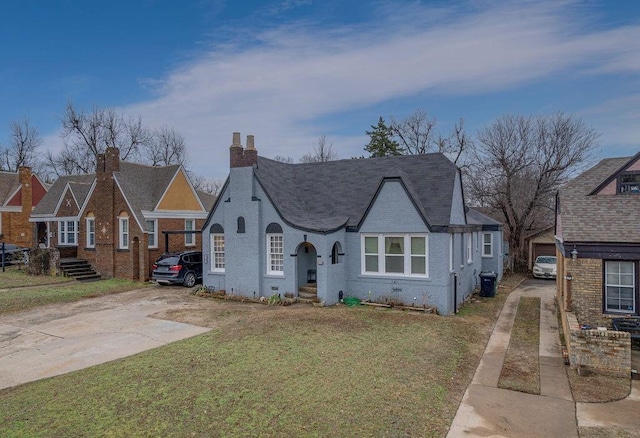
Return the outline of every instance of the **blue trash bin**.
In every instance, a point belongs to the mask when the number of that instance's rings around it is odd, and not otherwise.
[[[480,296],[483,297],[495,297],[497,285],[497,276],[495,272],[481,272],[479,276],[481,281]]]

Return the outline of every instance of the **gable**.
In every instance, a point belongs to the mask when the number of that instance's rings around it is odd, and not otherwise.
[[[44,185],[36,175],[32,175],[31,179],[32,189],[32,207],[37,206],[40,201],[44,196],[48,192]]]
[[[452,195],[451,206],[450,223],[456,225],[462,225],[466,224],[465,212],[465,208],[460,177],[459,176],[459,172],[456,172],[456,176]]]
[[[619,192],[631,192],[636,193],[640,192],[640,153],[638,153],[622,165],[622,166],[612,173],[593,190],[589,195],[615,195]],[[621,181],[629,177],[633,180],[630,181],[633,188],[633,190],[625,190],[621,188]],[[614,162],[621,159],[609,159],[608,161]],[[602,160],[600,165],[604,162],[608,160]]]
[[[56,217],[65,217],[78,216],[80,209],[71,189],[68,185],[64,191],[57,208],[55,214]]]
[[[158,210],[196,211],[202,211],[204,210],[192,186],[187,179],[182,169],[178,171],[160,200],[156,208]]]
[[[398,179],[385,181],[374,199],[372,204],[360,227],[360,232],[427,232],[428,228],[402,184]]]
[[[21,186],[19,186],[15,193],[12,196],[6,203],[7,206],[21,206],[22,204],[22,193]]]

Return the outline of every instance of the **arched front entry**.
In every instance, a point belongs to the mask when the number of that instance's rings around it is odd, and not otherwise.
[[[296,266],[298,289],[298,298],[307,299],[313,300],[317,299],[317,252],[314,246],[308,242],[303,242],[297,248]]]

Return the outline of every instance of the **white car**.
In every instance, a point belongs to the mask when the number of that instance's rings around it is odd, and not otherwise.
[[[555,279],[557,275],[557,258],[554,256],[538,256],[534,262],[533,271],[533,276],[537,278],[551,278]]]

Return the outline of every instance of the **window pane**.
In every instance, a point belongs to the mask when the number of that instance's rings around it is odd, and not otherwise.
[[[411,273],[414,274],[426,274],[426,257],[411,256]]]
[[[620,282],[619,284],[623,286],[633,286],[634,284],[634,279],[633,275],[623,274],[621,275],[620,276]]]
[[[377,254],[378,252],[378,238],[376,237],[365,237],[365,252],[369,254]]]
[[[632,262],[618,262],[619,268],[620,273],[625,274],[633,274],[634,269],[634,266]]]
[[[374,255],[366,255],[365,258],[365,270],[368,272],[378,272],[378,257]]]
[[[392,256],[385,256],[385,272],[390,273],[404,273],[404,257]]]
[[[404,237],[385,237],[385,254],[404,254]],[[397,272],[396,270],[392,272]]]
[[[423,237],[411,237],[411,254],[420,255],[425,255],[426,253],[426,246],[425,241],[427,240]]]

